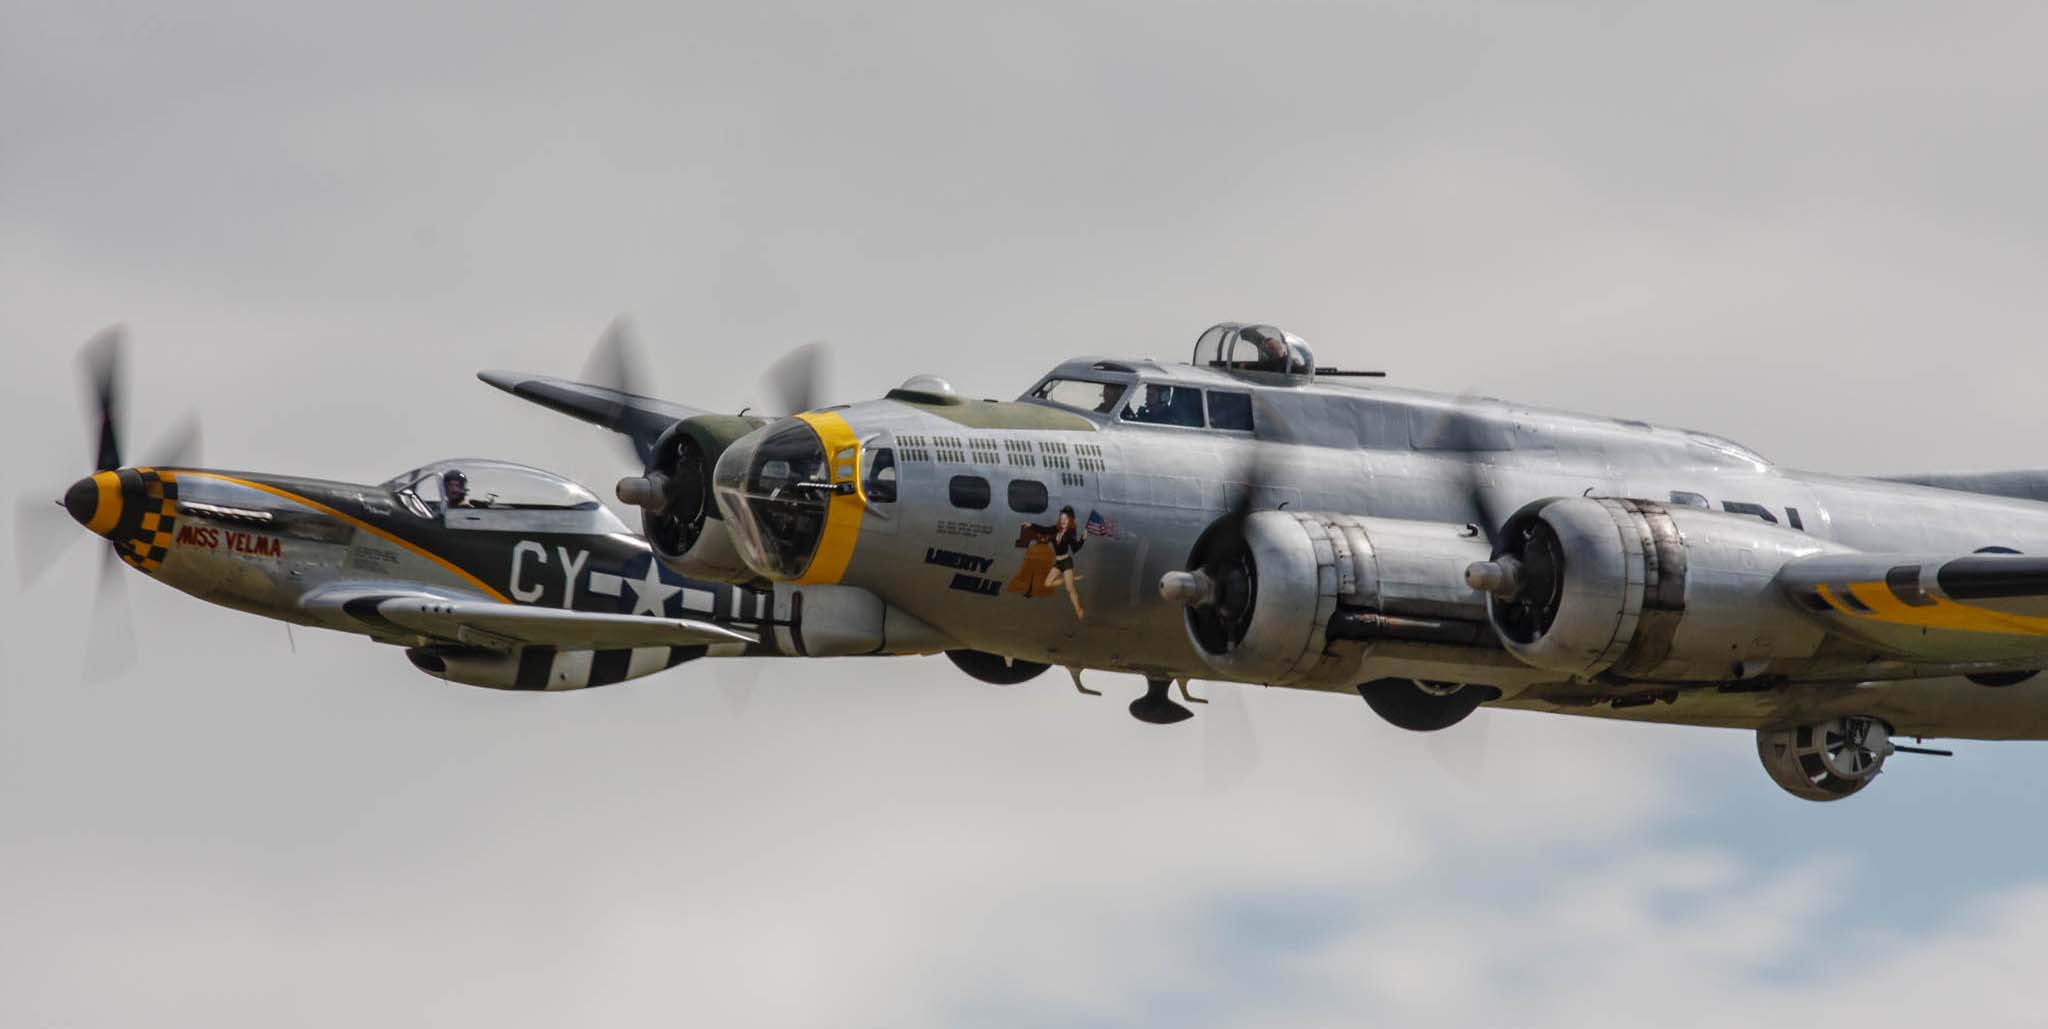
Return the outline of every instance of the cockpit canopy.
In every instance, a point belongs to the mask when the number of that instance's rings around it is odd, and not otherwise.
[[[1316,369],[1314,353],[1304,339],[1270,325],[1227,322],[1212,326],[1201,334],[1195,345],[1192,362],[1195,366],[1230,371],[1249,371],[1291,376],[1307,381],[1313,380]]]
[[[459,473],[466,486],[465,506],[500,511],[573,511],[594,513],[605,511],[595,495],[577,483],[544,469],[493,459],[467,458],[440,461],[407,471],[380,485],[398,495],[401,501],[418,514],[429,517],[440,511],[447,500],[443,482],[451,472]]]

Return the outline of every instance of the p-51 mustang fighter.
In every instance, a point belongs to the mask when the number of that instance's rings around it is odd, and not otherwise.
[[[618,483],[661,559],[682,575],[775,591],[776,605],[815,618],[826,654],[944,648],[969,675],[1017,683],[1053,666],[1143,674],[1150,688],[1131,713],[1153,723],[1188,718],[1169,690],[1191,677],[1360,694],[1376,712],[1403,729],[1444,730],[1481,705],[1751,730],[1770,778],[1798,797],[1831,801],[1859,791],[1900,750],[1893,737],[2048,739],[2048,555],[2048,481],[2048,472],[1865,479],[1786,471],[1726,438],[1637,422],[1358,383],[1318,363],[1305,341],[1270,326],[1223,323],[1201,334],[1189,364],[1115,358],[1069,359],[1012,401],[967,400],[936,376],[917,376],[877,401],[806,409],[780,420],[709,413],[610,386],[505,372],[480,373],[499,389],[631,436],[645,456],[645,472]]]
[[[610,684],[651,674],[697,657],[804,653],[803,613],[775,609],[771,592],[680,576],[581,486],[545,471],[507,462],[473,459],[426,464],[374,487],[277,475],[159,466],[123,467],[120,451],[116,375],[119,336],[109,333],[87,351],[100,404],[97,471],[68,488],[61,505],[82,526],[109,541],[120,562],[175,588],[220,605],[283,621],[356,633],[404,647],[414,667],[441,679],[473,685],[522,690],[566,690]]]

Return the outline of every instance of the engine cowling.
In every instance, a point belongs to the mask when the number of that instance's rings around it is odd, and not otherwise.
[[[1825,638],[1823,630],[1795,610],[1772,581],[1786,561],[1847,548],[1749,517],[1627,499],[1567,498],[1535,502],[1513,516],[1503,528],[1492,559],[1468,569],[1469,584],[1490,594],[1487,614],[1505,649],[1528,665],[1583,680],[1722,682],[1765,674],[1771,661],[1812,658]]]
[[[1461,525],[1312,512],[1264,511],[1216,521],[1197,542],[1184,572],[1169,573],[1161,582],[1161,595],[1187,603],[1186,623],[1191,641],[1207,663],[1232,680],[1268,683],[1296,683],[1348,675],[1358,656],[1330,654],[1331,642],[1390,639],[1471,645],[1485,641],[1485,600],[1460,578],[1465,567],[1488,550],[1485,541]]]
[[[1786,729],[1758,730],[1757,739],[1758,752],[1767,773],[1781,788],[1803,799],[1822,802],[1838,800],[1858,792],[1880,774],[1887,758],[1895,752],[1888,727],[1872,718],[1846,717]]]
[[[640,507],[644,534],[661,558],[678,572],[691,577],[738,583],[755,581],[759,577],[745,565],[712,496],[712,472],[718,458],[731,443],[764,424],[760,419],[715,415],[701,415],[675,422],[657,441],[644,475],[621,480],[616,491],[622,501]]]

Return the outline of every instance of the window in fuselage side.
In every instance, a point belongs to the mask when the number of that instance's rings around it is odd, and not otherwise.
[[[1254,430],[1251,396],[1247,393],[1211,390],[1207,392],[1209,427],[1220,430],[1250,432]]]
[[[1049,506],[1049,492],[1044,482],[1028,479],[1013,479],[1007,486],[1007,497],[1009,506],[1015,513],[1036,514],[1046,511]]]
[[[864,489],[868,500],[880,503],[891,503],[896,501],[898,476],[893,448],[872,448],[865,452],[868,462],[867,474],[865,478]]]
[[[1119,416],[1121,420],[1139,423],[1199,428],[1204,425],[1202,391],[1197,387],[1146,382],[1131,391]]]
[[[991,487],[988,480],[979,476],[963,475],[955,475],[949,482],[949,499],[954,507],[971,510],[981,510],[988,508],[992,495]]]

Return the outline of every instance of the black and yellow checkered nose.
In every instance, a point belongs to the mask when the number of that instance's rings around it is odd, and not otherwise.
[[[70,514],[89,530],[112,541],[121,559],[145,572],[155,572],[169,552],[173,538],[177,490],[175,472],[144,468],[130,468],[98,473],[73,484],[65,494],[64,505]]]

